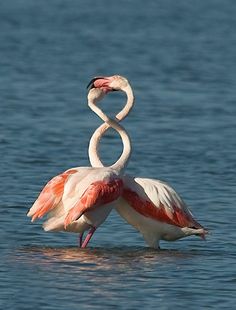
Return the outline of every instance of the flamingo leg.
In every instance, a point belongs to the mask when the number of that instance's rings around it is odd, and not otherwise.
[[[96,230],[96,227],[92,227],[86,237],[82,244],[81,248],[86,248],[86,247],[93,235]]]
[[[80,233],[79,240],[79,247],[81,248],[82,247],[83,239],[83,233]]]

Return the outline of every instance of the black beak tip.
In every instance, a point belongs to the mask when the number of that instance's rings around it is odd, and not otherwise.
[[[96,79],[97,78],[93,78],[89,83],[87,86],[87,90],[88,88],[89,90],[93,88],[94,88],[94,83]]]

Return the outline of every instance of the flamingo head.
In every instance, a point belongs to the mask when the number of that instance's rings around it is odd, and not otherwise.
[[[118,90],[124,91],[124,90],[129,84],[128,80],[127,79],[123,77],[118,75],[113,75],[115,76],[105,77],[96,77],[91,80],[87,87],[88,88],[90,89],[97,88],[101,89],[105,94],[112,91],[120,91]]]

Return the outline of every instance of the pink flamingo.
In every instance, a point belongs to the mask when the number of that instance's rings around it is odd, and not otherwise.
[[[117,202],[116,210],[124,219],[141,233],[150,247],[158,249],[160,240],[173,241],[185,237],[193,235],[199,235],[204,239],[207,232],[193,217],[190,211],[184,202],[176,192],[167,184],[161,181],[154,179],[132,177],[128,175],[124,175],[122,179],[123,181],[123,188],[122,195]],[[127,96],[127,103],[125,107],[116,117],[117,121],[121,121],[129,112],[133,104],[134,99],[132,90],[127,80],[123,77],[115,75],[110,77],[98,77],[93,79],[89,84],[91,88],[100,88],[106,94],[114,90],[120,90],[125,92]],[[98,136],[101,137],[109,127],[108,122],[98,127],[90,141],[89,152],[91,165],[95,167],[104,167],[98,155],[98,145],[99,141]],[[90,107],[96,112],[96,110],[92,105]]]
[[[43,225],[45,231],[64,231],[80,233],[80,247],[85,248],[90,240],[95,231],[105,220],[114,206],[114,202],[120,197],[123,189],[123,185],[122,176],[130,155],[131,149],[130,139],[123,127],[118,124],[106,116],[95,104],[107,93],[102,90],[93,88],[89,91],[88,98],[88,103],[92,108],[107,124],[115,129],[121,136],[123,143],[123,151],[118,161],[110,167],[78,167],[70,169],[55,177],[48,182],[33,205],[26,216],[32,217],[32,222],[37,219],[42,217],[48,213],[48,219]],[[88,230],[90,231],[83,242],[83,232]],[[94,156],[90,154],[92,161]],[[97,138],[99,141],[99,134]]]

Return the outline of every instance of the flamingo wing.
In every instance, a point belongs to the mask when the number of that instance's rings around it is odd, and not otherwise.
[[[123,187],[123,183],[121,179],[115,179],[108,181],[98,181],[91,183],[80,198],[78,202],[76,202],[74,206],[70,209],[65,219],[64,224],[65,229],[70,224],[74,221],[80,218],[84,213],[93,209],[96,207],[101,206],[108,203],[116,200],[121,195]]]
[[[129,204],[133,208],[139,213],[146,217],[154,219],[158,221],[177,226],[181,227],[202,228],[202,226],[194,219],[192,214],[184,202],[174,190],[167,184],[161,181],[153,179],[143,178],[134,178],[127,176],[124,179],[124,188],[122,196]]]
[[[41,218],[47,213],[53,209],[58,205],[62,198],[64,192],[64,188],[67,181],[70,176],[78,171],[78,170],[74,169],[70,169],[51,179],[45,186],[41,192],[39,196],[29,211],[27,215],[27,216],[31,217],[32,215],[32,222],[36,220],[37,218]]]

